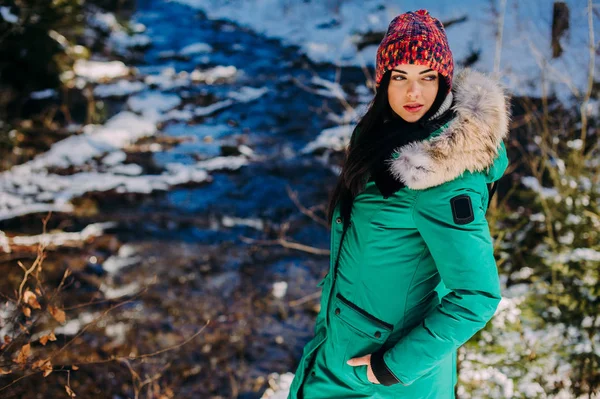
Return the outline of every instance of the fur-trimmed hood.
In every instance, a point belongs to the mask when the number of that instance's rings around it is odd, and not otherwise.
[[[412,143],[395,149],[393,158],[388,160],[389,169],[393,176],[410,188],[416,190],[430,188],[455,179],[465,171],[474,172],[489,171],[498,157],[501,143],[507,135],[510,116],[508,97],[499,82],[479,72],[469,69],[463,69],[456,77],[453,88],[455,117],[440,134],[430,139]]]

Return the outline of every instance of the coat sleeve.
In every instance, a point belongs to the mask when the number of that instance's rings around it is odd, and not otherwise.
[[[420,192],[415,204],[413,216],[417,228],[432,256],[442,280],[449,292],[418,326],[413,329],[393,347],[385,351],[381,350],[372,355],[371,366],[378,380],[384,385],[402,384],[409,385],[434,368],[467,341],[491,319],[501,299],[501,294],[496,262],[493,253],[493,245],[485,215],[483,199],[487,202],[487,192],[480,192],[471,188],[456,187],[448,189],[439,187]],[[458,216],[465,216],[466,197],[470,200],[472,216],[457,220],[455,211],[451,201],[462,197]],[[482,191],[487,187],[481,183]]]

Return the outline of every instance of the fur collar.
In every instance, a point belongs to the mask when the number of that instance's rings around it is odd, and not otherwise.
[[[453,106],[456,116],[440,134],[428,140],[419,141],[397,148],[392,159],[388,159],[389,169],[393,176],[410,188],[417,190],[433,187],[455,179],[466,171],[474,172],[483,171],[490,167],[498,155],[498,149],[502,141],[507,135],[510,116],[508,97],[499,82],[481,73],[468,69],[463,69],[456,78],[453,91],[455,102]]]

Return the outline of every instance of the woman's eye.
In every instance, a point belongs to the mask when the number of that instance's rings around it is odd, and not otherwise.
[[[438,78],[436,76],[432,75],[422,78],[427,81],[434,81]],[[392,79],[398,81],[402,80],[406,80],[406,78],[400,75],[396,75],[392,77]]]

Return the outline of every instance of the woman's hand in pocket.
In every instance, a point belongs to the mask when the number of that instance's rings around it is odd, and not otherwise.
[[[347,364],[354,367],[364,365],[368,366],[367,367],[367,377],[370,382],[376,384],[381,384],[375,376],[372,370],[370,361],[371,357],[371,354],[351,359],[347,361]]]

